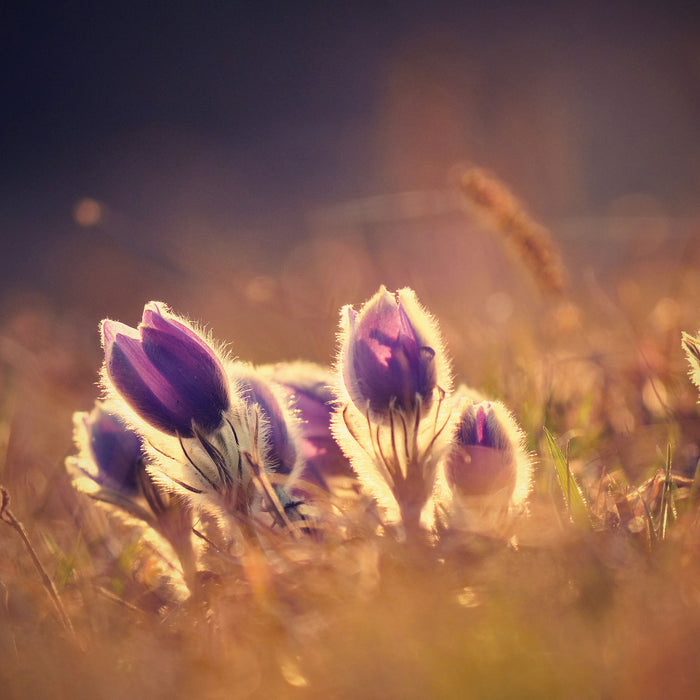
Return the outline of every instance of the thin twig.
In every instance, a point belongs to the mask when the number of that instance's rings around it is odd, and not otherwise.
[[[669,442],[667,449],[664,484],[662,492],[661,521],[661,538],[663,541],[666,537],[666,533],[669,507],[669,502],[671,495],[672,482],[671,477],[672,464],[671,457],[671,446]]]
[[[0,486],[0,520],[14,528],[20,536],[30,556],[46,590],[53,602],[55,606],[60,619],[65,629],[74,635],[75,633],[71,622],[61,602],[54,584],[44,568],[30,540],[27,532],[21,522],[17,519],[9,508],[10,497],[8,492],[5,487]]]
[[[566,447],[566,458],[567,480],[567,504],[570,513],[571,511],[571,480],[570,457],[570,440],[568,440]]]

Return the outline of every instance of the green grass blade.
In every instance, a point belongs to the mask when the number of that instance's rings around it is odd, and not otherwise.
[[[544,431],[548,446],[554,462],[558,479],[564,499],[567,504],[572,521],[579,526],[590,528],[592,524],[588,505],[580,485],[575,476],[568,467],[566,459],[549,430],[545,426]]]
[[[698,460],[695,470],[694,475],[693,481],[691,486],[689,495],[688,500],[688,506],[691,510],[695,504],[700,486],[700,460]]]

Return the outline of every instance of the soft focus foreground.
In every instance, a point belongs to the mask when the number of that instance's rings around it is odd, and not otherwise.
[[[374,697],[626,697],[691,696],[700,681],[694,648],[700,627],[700,525],[697,521],[695,470],[699,454],[698,397],[681,344],[682,329],[694,335],[700,323],[697,227],[647,236],[647,220],[624,222],[635,244],[624,250],[624,235],[608,240],[607,269],[555,235],[570,263],[567,277],[543,231],[526,217],[503,189],[478,175],[460,182],[470,204],[468,215],[433,215],[370,232],[348,225],[268,257],[252,249],[174,246],[171,265],[188,271],[179,284],[146,282],[100,313],[134,324],[149,297],[166,298],[177,310],[208,323],[236,357],[257,364],[303,359],[329,365],[336,355],[333,339],[342,305],[362,306],[384,282],[391,290],[410,286],[438,320],[457,381],[475,387],[474,402],[453,410],[458,430],[445,479],[455,498],[435,525],[438,537],[404,537],[363,496],[338,454],[331,479],[341,485],[329,491],[310,475],[306,494],[321,510],[322,534],[291,537],[281,528],[266,530],[264,544],[231,546],[204,514],[194,526],[216,539],[196,544],[199,572],[193,573],[182,532],[190,537],[188,518],[155,498],[146,517],[94,502],[96,491],[112,503],[123,495],[113,484],[124,471],[124,454],[87,439],[98,471],[86,475],[94,499],[73,489],[63,461],[76,452],[71,435],[72,413],[92,410],[100,361],[95,320],[58,312],[36,298],[14,308],[1,328],[0,481],[9,493],[2,525],[0,664],[3,697],[173,697],[367,696]],[[507,406],[522,427],[536,464],[527,513],[496,529],[460,516],[489,470],[511,495],[516,478],[488,450],[499,446],[493,419]],[[433,383],[424,367],[403,403],[373,399],[355,385],[348,395],[350,432],[355,410],[374,426],[419,413]],[[176,410],[171,393],[145,406],[144,421],[176,422],[183,439],[213,445],[220,415],[229,416],[237,399],[213,386],[216,414],[205,412],[203,439]],[[165,367],[168,358],[136,348],[127,367],[148,378],[152,362]],[[306,458],[315,468],[323,434],[298,435]],[[180,358],[221,371],[196,341]],[[401,326],[409,342],[406,362],[423,368],[422,342]],[[252,378],[226,367],[230,377],[247,387],[245,397],[262,394]],[[239,501],[223,488],[216,508],[236,510]],[[79,419],[87,431],[105,418],[94,412]],[[465,479],[458,466],[465,460],[482,468]],[[282,372],[277,378],[299,396],[305,391]],[[27,541],[48,575],[50,583],[37,572]],[[171,384],[199,401],[198,386],[179,386]],[[252,490],[250,512],[266,512]],[[183,577],[193,594],[172,584]],[[119,277],[103,259],[106,277]]]

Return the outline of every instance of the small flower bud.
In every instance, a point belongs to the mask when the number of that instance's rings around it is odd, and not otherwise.
[[[141,436],[128,427],[117,411],[121,408],[116,401],[98,402],[90,413],[78,412],[73,415],[74,439],[80,453],[66,458],[66,465],[76,489],[92,497],[112,513],[126,518],[130,526],[141,520],[142,536],[150,539],[157,551],[166,541],[180,561],[185,582],[192,592],[196,568],[191,539],[192,517],[189,508],[181,501],[172,497],[156,484],[147,470],[148,459]],[[160,555],[167,561],[167,550]]]
[[[102,404],[97,403],[90,413],[78,413],[75,417],[76,429],[82,432],[83,436],[80,441],[86,443],[89,460],[93,469],[83,471],[98,485],[110,488],[128,495],[135,495],[138,490],[137,474],[142,465],[142,440],[136,433],[128,429],[120,417],[106,410]]]
[[[453,443],[446,457],[446,476],[449,484],[465,495],[483,495],[505,489],[511,493],[516,483],[517,471],[516,454],[512,436],[506,427],[500,404],[484,401],[477,403],[468,402],[462,410],[456,429]]]
[[[214,431],[221,423],[222,415],[229,405],[228,383],[221,361],[214,351],[193,329],[169,312],[163,303],[151,302],[144,309],[142,322],[137,330],[116,321],[106,320],[102,322],[101,328],[105,357],[105,374],[130,407],[144,420],[167,434],[191,438],[194,434],[192,423],[206,432]]]
[[[489,402],[484,402],[479,404],[471,404],[464,409],[458,424],[454,442],[448,454],[445,467],[448,483],[462,493],[472,495],[482,495],[503,489],[512,490],[515,485],[516,468],[515,463],[515,456],[503,429]]]

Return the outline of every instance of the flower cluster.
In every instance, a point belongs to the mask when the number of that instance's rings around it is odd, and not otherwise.
[[[81,452],[68,462],[76,487],[149,524],[170,542],[181,561],[185,579],[192,579],[195,565],[191,537],[193,520],[214,521],[228,544],[281,527],[296,537],[313,530],[317,515],[309,501],[332,497],[337,481],[353,479],[376,501],[383,524],[407,535],[438,523],[481,528],[480,520],[464,518],[477,507],[506,515],[525,500],[530,487],[530,462],[524,452],[522,435],[509,412],[498,402],[489,401],[462,387],[453,393],[450,365],[435,321],[423,308],[410,288],[394,294],[383,288],[357,311],[348,305],[341,310],[340,349],[336,371],[303,361],[258,367],[227,357],[209,336],[159,302],[148,302],[137,328],[111,320],[102,321],[104,399],[89,413],[75,414],[76,443]]]
[[[475,507],[479,512],[487,502],[487,511],[507,515],[527,497],[531,486],[531,463],[523,448],[523,435],[506,409],[500,403],[483,401],[476,393],[463,387],[453,393],[450,365],[436,322],[418,302],[413,291],[407,288],[392,294],[383,287],[358,311],[347,305],[341,312],[338,407],[333,417],[333,433],[361,481],[383,509],[385,522],[397,525],[407,534],[435,524],[436,513],[451,524],[466,522],[471,529],[496,529],[497,519],[485,525],[482,517],[472,517]]]
[[[302,467],[297,447],[296,424],[283,396],[274,385],[252,366],[228,360],[219,353],[214,344],[189,323],[174,315],[163,303],[151,302],[144,309],[142,320],[137,329],[106,319],[101,326],[105,358],[102,376],[104,389],[126,422],[142,438],[146,460],[146,472],[162,490],[176,494],[196,512],[212,512],[218,517],[261,516],[263,511],[271,513],[278,524],[287,524],[299,515],[288,505],[293,502],[287,491]]]

